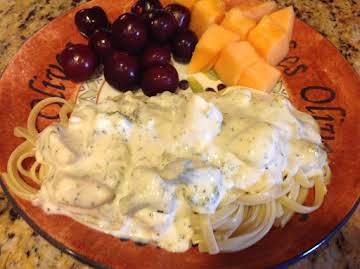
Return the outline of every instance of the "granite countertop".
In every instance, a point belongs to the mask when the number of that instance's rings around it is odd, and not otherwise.
[[[20,268],[90,268],[84,265],[58,250],[34,232],[18,215],[11,207],[2,192],[0,190],[0,268],[9,268],[13,269]],[[331,41],[352,65],[359,75],[360,73],[360,0],[321,0],[317,1],[307,0],[277,0],[280,6],[294,5],[297,16],[312,26]],[[0,74],[4,69],[11,57],[17,52],[24,41],[40,28],[57,16],[85,1],[81,0],[29,0],[25,1],[13,0],[0,0]],[[360,208],[358,208],[354,215],[341,231],[328,243],[314,254],[290,267],[293,268],[360,268]]]

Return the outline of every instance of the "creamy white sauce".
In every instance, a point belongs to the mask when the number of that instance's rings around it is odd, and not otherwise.
[[[231,199],[232,191],[238,189],[251,192],[251,187],[260,182],[266,182],[266,189],[282,183],[284,174],[294,175],[301,168],[308,176],[318,173],[327,162],[327,155],[322,149],[318,126],[310,116],[296,110],[287,99],[279,95],[267,94],[246,89],[230,88],[223,92],[197,95],[188,90],[173,94],[168,92],[149,98],[140,93],[126,92],[98,104],[82,103],[75,107],[67,128],[56,125],[48,127],[41,133],[37,142],[36,159],[46,166],[48,173],[34,204],[41,206],[47,213],[58,213],[70,216],[87,225],[123,238],[152,243],[171,251],[185,251],[190,247],[192,234],[191,217],[192,213],[213,214],[224,199]]]

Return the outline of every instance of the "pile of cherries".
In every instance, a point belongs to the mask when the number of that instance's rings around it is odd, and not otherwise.
[[[99,64],[104,64],[104,75],[107,82],[118,90],[125,91],[141,87],[146,95],[152,96],[165,91],[175,92],[179,85],[179,77],[177,71],[170,63],[171,53],[176,61],[186,63],[190,61],[198,40],[194,32],[188,29],[191,14],[187,8],[178,4],[169,4],[164,9],[158,0],[140,0],[134,4],[129,13],[124,13],[111,24],[106,14],[102,8],[97,6],[87,9],[83,9],[77,12],[75,18],[75,23],[81,34],[88,38],[88,45],[80,44],[70,44],[62,51],[58,58],[60,64],[69,78],[75,81],[84,81],[90,78]]]

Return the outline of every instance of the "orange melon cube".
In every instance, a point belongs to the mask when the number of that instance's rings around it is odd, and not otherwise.
[[[275,68],[267,63],[262,59],[259,60],[244,70],[241,75],[239,79],[238,84],[244,86],[256,89],[262,91],[269,92],[273,89],[280,77],[280,71]]]
[[[276,65],[287,55],[289,48],[289,39],[288,34],[282,27],[272,20],[270,16],[265,15],[257,25],[256,27],[249,32],[248,36],[248,40],[255,48],[258,52],[266,61],[272,65]]]
[[[232,32],[216,24],[212,24],[205,32],[199,40],[196,46],[192,57],[188,67],[188,73],[194,73],[202,71],[206,71],[212,68],[216,61],[222,49],[230,42],[238,40],[239,36]]]
[[[243,15],[258,21],[265,15],[269,14],[275,10],[277,6],[275,2],[273,1],[264,2],[260,1],[256,1],[246,0],[248,1],[240,0],[227,0],[227,8],[237,7],[242,11]]]
[[[239,35],[240,39],[241,40],[245,40],[247,37],[249,31],[256,26],[256,21],[243,15],[240,9],[236,7],[235,7],[226,12],[226,13],[221,25],[222,26],[227,29]]]
[[[295,14],[292,6],[290,6],[277,11],[270,14],[271,19],[285,30],[287,33],[289,40],[291,39],[294,23],[295,18]]]
[[[175,0],[174,2],[178,4],[182,5],[188,8],[188,9],[192,9],[193,6],[197,0]]]
[[[210,25],[215,23],[219,23],[223,19],[225,12],[225,3],[221,0],[201,0],[196,2],[193,6],[192,11],[190,25],[190,29],[196,33],[196,35],[200,38]]]
[[[258,0],[224,0],[227,10],[228,10],[236,6],[241,5],[257,5],[262,3],[264,1]]]
[[[239,42],[233,42],[228,44],[222,51],[214,67],[215,71],[219,77],[226,85],[230,86],[237,85],[244,71],[249,67],[262,59],[261,58],[256,51],[249,42],[245,41],[241,41]]]

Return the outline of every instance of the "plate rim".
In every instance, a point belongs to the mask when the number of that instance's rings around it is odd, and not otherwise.
[[[0,186],[11,205],[21,217],[35,232],[60,251],[64,252],[79,261],[87,265],[100,269],[112,269],[107,265],[101,264],[73,250],[54,238],[53,236],[49,234],[33,221],[31,217],[19,206],[6,185],[5,181],[0,173]],[[338,224],[331,229],[325,236],[311,247],[292,257],[278,263],[269,268],[280,269],[285,268],[305,258],[319,250],[323,246],[332,239],[349,220],[360,204],[360,195],[352,204],[351,208],[338,223]],[[81,8],[89,5],[93,1],[89,1],[72,8],[60,14],[55,18],[42,26],[29,36],[25,42],[23,42],[17,51],[8,61],[0,73],[0,81],[4,75],[8,70],[8,67],[13,63],[17,55],[28,42],[37,35],[41,33],[45,28],[51,26],[52,23]],[[356,72],[354,67],[327,37],[321,34],[309,24],[297,17],[295,19],[305,24],[314,31],[322,36],[338,53],[358,79],[360,81],[360,73]]]
[[[73,257],[77,260],[87,265],[89,265],[97,269],[112,269],[106,265],[97,262],[82,255],[68,247],[54,238],[46,232],[31,219],[18,205],[15,200],[10,193],[7,186],[3,181],[3,177],[0,177],[0,185],[9,202],[16,211],[34,231],[38,234],[53,246],[62,251]],[[327,234],[319,241],[310,248],[294,256],[269,268],[277,269],[281,269],[286,268],[291,265],[307,257],[315,252],[321,248],[325,244],[331,240],[349,220],[354,213],[358,207],[360,203],[360,195],[351,208],[346,214],[344,218]]]

